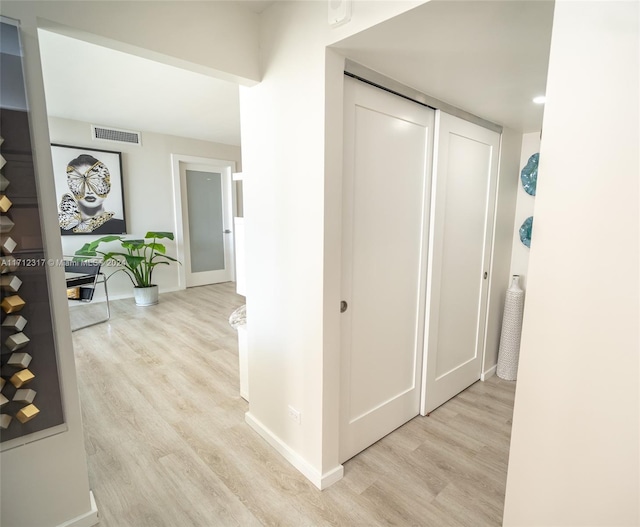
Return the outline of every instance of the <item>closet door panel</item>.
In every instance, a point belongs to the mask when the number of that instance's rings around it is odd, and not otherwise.
[[[440,112],[437,118],[437,158],[433,181],[430,262],[430,272],[428,284],[428,320],[426,336],[426,375],[422,413],[427,413],[458,393],[480,378],[484,338],[490,257],[500,136],[496,133],[458,118]]]
[[[345,165],[343,185],[343,238],[342,297],[349,307],[342,315],[342,353],[340,461],[348,459],[419,413],[423,351],[424,297],[426,274],[426,243],[429,181],[434,115],[433,110],[357,81],[345,79]]]

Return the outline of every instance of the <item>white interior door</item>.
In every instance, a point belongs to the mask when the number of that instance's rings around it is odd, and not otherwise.
[[[233,211],[232,176],[230,167],[190,163],[180,163],[180,181],[182,201],[182,213],[185,279],[187,287],[197,286],[230,281],[234,280],[233,223]]]
[[[424,296],[426,273],[427,210],[432,152],[434,111],[430,109],[349,78],[345,78],[345,136],[344,140],[342,289],[347,308],[342,317],[340,458],[343,462],[419,414],[423,346]]]
[[[438,111],[436,122],[436,163],[433,179],[433,192],[429,263],[430,277],[428,284],[428,316],[426,344],[426,372],[421,413],[426,414],[469,386],[480,378],[486,320],[486,303],[490,262],[500,137],[498,133]]]

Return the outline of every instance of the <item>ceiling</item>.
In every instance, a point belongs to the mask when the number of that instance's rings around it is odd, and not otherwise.
[[[433,0],[410,11],[340,42],[335,46],[350,59],[379,72],[423,93],[495,123],[523,132],[540,131],[542,126],[543,106],[532,103],[532,98],[545,93],[554,3],[546,0],[486,1]]]
[[[98,125],[134,131],[147,131],[240,146],[239,88],[237,84],[167,65],[44,30],[39,30],[40,47],[48,114],[52,116],[83,121]],[[275,0],[234,0],[248,10],[259,14],[276,2]],[[96,75],[76,74],[77,64],[91,64]],[[69,78],[83,79],[70,83]]]
[[[554,2],[544,0],[492,1],[433,0],[410,11],[338,43],[334,46],[351,59],[422,92],[495,123],[524,132],[541,130],[543,108],[530,100],[545,91]],[[145,59],[40,29],[39,33],[48,115],[89,122],[98,125],[136,131],[150,131],[240,146],[239,89],[236,84]],[[259,13],[276,2],[266,0],[242,0],[246,8]],[[93,75],[77,71],[77,64],[92,64]]]
[[[255,13],[261,13],[270,6],[276,2],[276,0],[235,0],[241,2],[244,7],[251,11]]]
[[[237,84],[178,68],[47,31],[39,30],[39,36],[47,110],[50,116],[89,122],[98,125],[134,131],[146,131],[199,139],[233,145],[240,145],[239,89]],[[90,70],[78,69],[78,64],[91,64]]]

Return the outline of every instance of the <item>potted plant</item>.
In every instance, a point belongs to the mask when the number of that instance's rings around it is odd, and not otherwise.
[[[134,286],[134,297],[137,305],[142,306],[158,304],[158,286],[152,283],[153,271],[157,265],[164,264],[169,265],[171,261],[181,263],[174,258],[167,255],[165,245],[156,241],[162,239],[175,239],[172,232],[164,232],[148,231],[143,239],[127,239],[121,236],[114,235],[104,236],[86,244],[74,254],[79,257],[95,257],[100,255],[105,263],[111,261],[122,267],[117,270],[125,272]],[[124,252],[106,251],[98,251],[99,245],[119,241]]]

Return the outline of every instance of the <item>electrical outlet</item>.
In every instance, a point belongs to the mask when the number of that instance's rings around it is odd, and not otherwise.
[[[298,424],[300,425],[301,423],[301,413],[290,405],[288,407],[288,414],[290,418]]]

